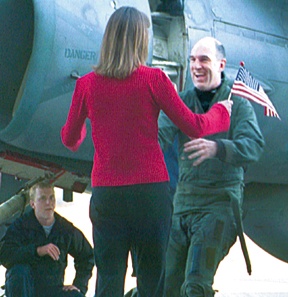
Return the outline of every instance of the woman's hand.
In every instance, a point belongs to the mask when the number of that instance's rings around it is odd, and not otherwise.
[[[233,102],[234,101],[230,100],[226,99],[228,100],[221,101],[217,103],[221,104],[226,107],[227,110],[230,116],[231,116]]]

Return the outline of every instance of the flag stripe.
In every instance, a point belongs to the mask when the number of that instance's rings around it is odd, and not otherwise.
[[[264,106],[268,105],[270,107],[268,108],[274,109],[274,107],[272,103],[269,99],[265,93],[263,94],[256,92],[248,87],[244,85],[244,83],[237,81],[235,81],[235,84],[233,88],[233,94],[237,93],[241,93],[242,94],[241,96],[246,98],[245,96],[249,97],[249,99],[253,100],[254,97],[256,99],[258,104],[260,104]]]
[[[267,95],[264,91],[262,87],[257,80],[253,78],[251,74],[242,66],[240,66],[235,80],[232,87],[231,92],[233,94],[247,99],[255,102],[260,105],[264,106],[264,114],[267,116],[271,116],[280,118],[275,108]]]

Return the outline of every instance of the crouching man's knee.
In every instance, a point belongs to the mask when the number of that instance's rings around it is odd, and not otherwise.
[[[15,265],[11,268],[6,271],[5,292],[6,296],[9,297],[17,297],[21,296],[26,297],[33,297],[34,295],[34,282],[33,277],[30,266],[26,265],[18,264],[19,265]]]

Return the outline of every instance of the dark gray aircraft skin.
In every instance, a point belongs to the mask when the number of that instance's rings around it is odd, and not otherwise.
[[[101,41],[107,20],[116,8],[125,5],[134,6],[146,13],[152,20],[148,64],[163,69],[178,86],[179,90],[193,87],[189,72],[188,58],[191,47],[200,37],[213,36],[220,40],[225,46],[227,54],[226,74],[233,80],[239,67],[239,62],[244,61],[247,69],[259,80],[281,117],[281,121],[276,118],[265,116],[263,107],[253,103],[266,143],[265,151],[259,162],[250,166],[245,174],[244,223],[245,233],[262,248],[279,259],[288,262],[288,119],[288,0],[280,0],[272,2],[268,0],[192,0],[178,1],[184,6],[179,10],[156,11],[160,1],[130,0],[99,0],[95,1],[81,0],[0,0],[0,74],[0,169],[2,176],[1,181],[0,202],[6,201],[18,191],[26,182],[47,174],[52,175],[56,186],[64,189],[69,201],[69,194],[73,191],[80,192],[89,189],[91,168],[94,150],[90,136],[85,140],[78,152],[72,153],[61,144],[60,130],[66,119],[76,79],[91,70],[91,66],[97,63]],[[88,122],[88,136],[90,127]]]

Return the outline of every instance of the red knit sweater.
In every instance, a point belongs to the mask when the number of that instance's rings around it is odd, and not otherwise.
[[[115,186],[168,181],[169,179],[162,152],[158,142],[158,128],[157,121],[161,108],[173,122],[186,134],[191,137],[200,137],[228,130],[230,122],[229,114],[224,106],[216,103],[207,114],[201,115],[192,113],[181,100],[169,79],[164,72],[159,69],[141,66],[127,78],[122,80],[101,76],[91,72],[77,80],[67,120],[61,131],[62,143],[71,150],[76,152],[86,135],[85,119],[89,117],[91,124],[93,141],[95,149],[93,167],[91,176],[92,186]]]

